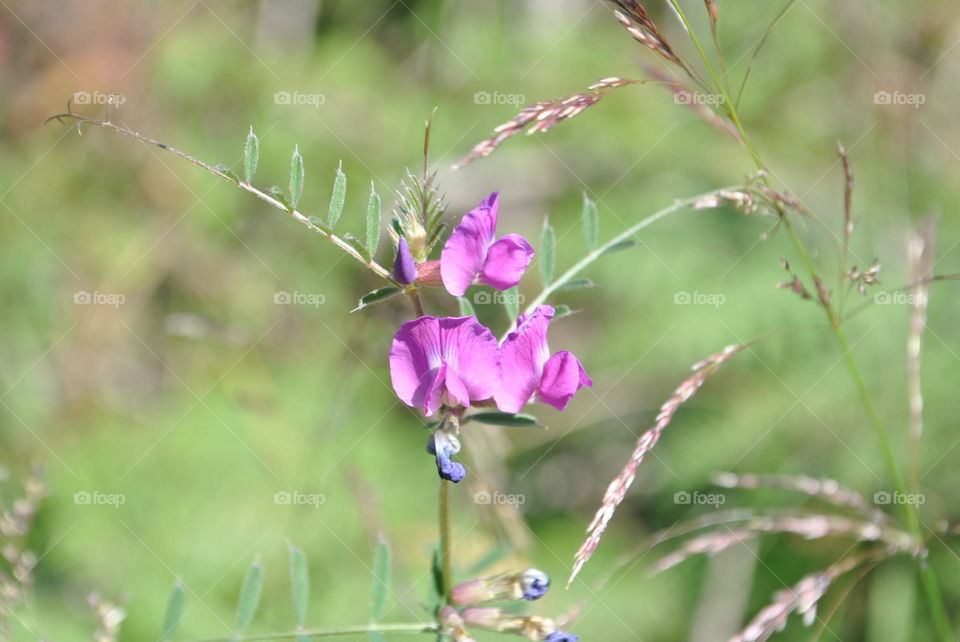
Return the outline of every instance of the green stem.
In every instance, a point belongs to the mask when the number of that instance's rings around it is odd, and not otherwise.
[[[451,603],[452,577],[452,556],[450,514],[450,499],[452,482],[440,479],[439,506],[440,559],[443,589],[443,593],[447,604]]]
[[[389,633],[437,633],[437,625],[430,623],[419,623],[417,624],[374,624],[358,626],[321,629],[306,629],[271,633],[209,638],[200,639],[193,642],[212,642],[257,641],[296,638],[302,636],[325,637],[355,635],[372,632]]]

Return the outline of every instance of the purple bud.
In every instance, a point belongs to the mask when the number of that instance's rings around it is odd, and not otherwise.
[[[546,637],[546,642],[579,642],[579,637],[578,635],[561,631],[557,631]]]
[[[543,596],[549,588],[550,584],[550,578],[544,573],[536,569],[527,569],[521,576],[521,582],[523,589],[523,598],[527,600],[536,600]]]
[[[396,281],[404,285],[409,285],[415,281],[417,277],[417,270],[415,262],[406,240],[401,237],[398,242],[397,253],[394,264],[394,277]]]
[[[456,436],[443,430],[437,430],[431,436],[427,443],[427,452],[435,456],[439,476],[443,479],[456,483],[466,477],[466,470],[462,464],[452,461],[452,456],[460,451],[460,445]]]

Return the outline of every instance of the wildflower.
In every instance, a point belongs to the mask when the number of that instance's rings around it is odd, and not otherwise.
[[[435,456],[439,475],[443,479],[456,483],[462,480],[466,475],[465,467],[460,463],[452,461],[452,456],[460,451],[460,443],[455,434],[441,427],[432,434],[427,444],[427,452]]]
[[[517,330],[509,334],[500,349],[501,384],[494,398],[500,411],[516,413],[532,400],[550,405],[562,411],[579,389],[593,383],[575,356],[567,351],[561,351],[550,356],[547,340],[547,329],[554,314],[553,306],[539,306],[531,315],[522,315],[518,320]]]
[[[394,338],[389,357],[392,385],[398,397],[408,405],[422,409],[427,416],[433,415],[442,405],[470,407],[471,402],[492,398],[498,385],[498,345],[491,332],[477,321],[475,317],[453,317],[441,318],[425,316],[402,324]]]
[[[536,600],[543,596],[547,591],[550,585],[550,580],[547,574],[537,569],[531,568],[511,575],[501,575],[470,580],[454,587],[451,592],[453,603],[461,605],[473,605],[488,602],[510,600]]]
[[[400,237],[398,242],[396,258],[394,264],[394,277],[399,284],[408,285],[415,281],[417,277],[417,268],[407,242],[403,237]]]
[[[478,207],[466,214],[451,234],[442,250],[440,267],[443,284],[451,295],[462,296],[475,281],[501,290],[505,290],[517,285],[534,254],[534,249],[525,238],[517,234],[509,234],[498,240],[495,236],[498,210],[498,192],[492,192]]]

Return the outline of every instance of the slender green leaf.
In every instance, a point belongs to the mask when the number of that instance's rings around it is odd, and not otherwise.
[[[611,245],[603,250],[602,254],[609,254],[639,246],[642,244],[634,239],[624,239],[624,240]]]
[[[234,182],[239,183],[240,181],[239,177],[228,167],[222,164],[217,164],[214,169],[227,177]]]
[[[540,257],[539,258],[541,280],[545,287],[552,282],[554,273],[555,261],[555,253],[556,237],[553,227],[549,224],[549,220],[545,218],[542,230],[541,237]]]
[[[163,624],[161,639],[167,641],[172,639],[178,626],[183,613],[183,609],[185,601],[185,589],[182,583],[176,581],[168,599],[166,611]]]
[[[347,182],[346,176],[342,171],[342,164],[338,166],[333,188],[328,214],[328,223],[331,229],[335,228],[336,224],[341,216],[344,206],[346,194]]]
[[[236,631],[242,631],[251,623],[258,607],[262,591],[263,579],[263,570],[258,561],[254,562],[249,569],[242,585],[236,609]]]
[[[464,297],[458,297],[459,310],[460,316],[475,316],[476,314],[474,307],[468,298]]]
[[[257,168],[259,156],[259,142],[251,127],[245,142],[244,151],[244,175],[246,183],[251,183],[255,174]]]
[[[555,320],[568,316],[575,314],[578,311],[572,310],[568,305],[563,304],[554,306],[555,310],[554,319]]]
[[[582,230],[584,238],[588,251],[593,251],[597,246],[599,234],[599,218],[596,203],[591,200],[584,191],[584,198],[581,218]]]
[[[343,240],[350,244],[361,256],[366,256],[366,247],[364,243],[359,239],[350,233],[344,233],[342,236]]]
[[[502,412],[480,412],[468,416],[467,419],[491,425],[525,427],[538,425],[538,421],[536,417],[526,414],[518,414]]]
[[[368,293],[364,295],[359,299],[358,304],[351,312],[355,312],[360,310],[373,304],[394,296],[401,293],[401,288],[394,286],[387,286]]]
[[[517,287],[513,287],[503,292],[503,304],[506,312],[511,322],[516,321],[519,315],[520,308],[519,299],[520,295]]]
[[[371,190],[368,205],[366,228],[366,246],[369,257],[373,259],[378,249],[380,237],[381,215],[381,200],[375,189],[373,182],[371,182]]]
[[[290,569],[293,605],[297,625],[301,627],[305,626],[309,601],[309,577],[306,557],[302,550],[291,545],[289,549],[290,557]]]
[[[269,189],[269,194],[278,201],[289,211],[293,211],[294,207],[289,200],[288,195],[279,187],[274,185]]]
[[[585,278],[579,278],[567,281],[557,287],[557,290],[565,290],[583,288],[592,288],[597,286],[591,279]]]
[[[373,563],[373,573],[371,595],[371,622],[379,621],[385,610],[391,579],[391,555],[390,546],[382,540],[378,543],[375,553]]]
[[[321,220],[318,216],[310,216],[307,220],[308,225],[316,228],[322,232],[326,234],[331,234],[332,230],[325,224]]]
[[[428,595],[426,608],[431,615],[435,615],[443,604],[445,591],[444,587],[441,557],[440,551],[437,547],[433,552],[431,558],[431,578],[430,591]]]
[[[291,204],[296,207],[299,201],[303,191],[305,174],[303,160],[301,154],[296,146],[291,159],[290,179],[289,184],[289,195]]]

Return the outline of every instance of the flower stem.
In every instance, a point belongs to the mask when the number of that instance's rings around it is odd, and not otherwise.
[[[441,479],[440,484],[438,517],[439,521],[441,577],[442,583],[442,590],[446,603],[451,603],[452,577],[452,556],[450,517],[450,499],[452,482]]]
[[[193,642],[209,642],[258,641],[304,637],[325,637],[355,635],[372,632],[389,633],[436,633],[438,629],[434,623],[421,623],[411,624],[400,623],[396,624],[374,624],[322,629],[307,629],[260,634],[244,635],[235,635],[226,637],[204,638]]]

